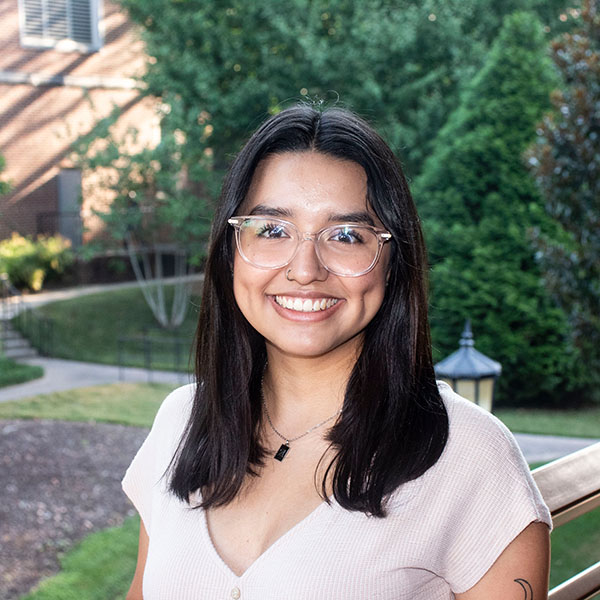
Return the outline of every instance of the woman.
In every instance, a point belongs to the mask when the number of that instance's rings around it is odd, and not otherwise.
[[[426,258],[419,221],[403,175],[391,150],[365,122],[345,110],[296,106],[266,120],[241,151],[226,178],[214,221],[197,336],[197,385],[178,389],[163,403],[150,434],[126,474],[123,487],[142,516],[138,564],[128,599],[146,599],[241,599],[462,600],[546,599],[550,518],[513,438],[494,418],[435,382],[430,348],[425,286]]]

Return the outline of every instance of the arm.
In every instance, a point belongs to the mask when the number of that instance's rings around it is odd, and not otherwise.
[[[466,592],[456,595],[456,600],[547,600],[550,550],[549,530],[547,524],[535,522],[526,527],[509,545],[502,553],[482,579]]]
[[[125,600],[143,600],[142,588],[143,576],[147,557],[149,538],[142,520],[140,520],[140,530],[138,552],[138,556],[135,574],[127,595]]]

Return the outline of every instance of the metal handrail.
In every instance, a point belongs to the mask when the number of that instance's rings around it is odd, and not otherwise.
[[[152,335],[146,332],[138,335],[119,336],[117,340],[117,359],[119,370],[119,379],[123,381],[123,367],[125,367],[125,345],[133,343],[139,345],[142,351],[145,370],[148,372],[148,382],[152,383],[153,380],[152,373],[155,368],[156,348],[167,345],[172,345],[173,353],[172,370],[182,373],[182,379],[185,375],[182,363],[185,348],[191,347],[191,339],[180,336],[162,336]]]

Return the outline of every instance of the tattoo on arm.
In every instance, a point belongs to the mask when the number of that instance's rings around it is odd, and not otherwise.
[[[531,584],[526,580],[521,578],[513,580],[517,583],[522,587],[525,595],[524,596],[524,600],[533,600],[533,592]]]

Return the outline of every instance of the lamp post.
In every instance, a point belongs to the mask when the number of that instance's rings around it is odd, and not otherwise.
[[[492,413],[495,382],[501,373],[501,365],[475,349],[470,320],[467,318],[460,342],[460,348],[446,358],[435,365],[436,376],[449,384],[457,393]]]

